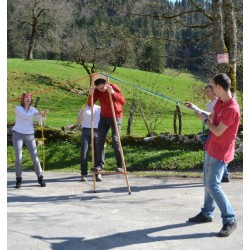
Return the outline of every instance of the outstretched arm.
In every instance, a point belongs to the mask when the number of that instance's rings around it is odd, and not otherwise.
[[[191,109],[195,111],[196,115],[198,113],[203,114],[204,118],[203,120],[206,119],[212,120],[213,116],[213,114],[204,110],[201,109],[197,107],[197,106],[190,102],[187,101],[183,104],[186,106]]]

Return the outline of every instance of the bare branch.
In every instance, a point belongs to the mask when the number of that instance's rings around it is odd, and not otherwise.
[[[213,24],[212,22],[210,23],[205,24],[207,25],[190,25],[186,24],[179,19],[181,18],[178,18],[174,21],[176,22],[187,28],[189,28],[196,29],[194,28],[204,29],[212,26]]]
[[[212,21],[213,19],[213,17],[207,13],[204,9],[200,7],[197,3],[192,0],[189,1],[199,10],[199,12],[203,13],[206,17]]]

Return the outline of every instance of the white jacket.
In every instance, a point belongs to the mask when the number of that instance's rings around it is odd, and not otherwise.
[[[16,119],[15,124],[12,129],[14,131],[24,134],[34,134],[34,129],[33,125],[34,115],[37,113],[39,113],[37,109],[33,107],[31,107],[27,110],[25,110],[25,108],[21,106],[16,106],[15,109],[15,117]],[[40,116],[37,116],[38,121],[40,120]]]

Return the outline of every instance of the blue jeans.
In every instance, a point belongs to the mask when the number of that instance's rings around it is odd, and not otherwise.
[[[97,152],[97,156],[96,167],[101,167],[102,169],[104,168],[105,158],[105,151],[104,147],[106,138],[109,130],[111,127],[112,137],[112,144],[114,151],[114,153],[116,160],[117,167],[122,167],[123,165],[121,154],[119,146],[119,139],[117,135],[113,118],[102,118],[101,116],[98,126],[98,135]],[[122,122],[122,118],[116,118],[116,122],[119,134],[120,135],[121,128]]]
[[[227,164],[225,164],[224,173],[223,172],[223,177],[228,177],[229,175],[228,169],[227,168]]]
[[[87,175],[88,173],[88,166],[89,154],[91,142],[91,128],[82,128],[81,147],[81,156],[80,160],[81,168],[81,175]],[[97,146],[98,136],[97,129],[94,129],[94,160],[96,161],[97,156],[96,151],[97,153]]]
[[[212,218],[216,203],[221,212],[222,223],[224,224],[235,219],[234,211],[229,201],[226,196],[221,187],[221,181],[224,171],[226,164],[222,161],[216,159],[212,157],[206,152],[205,157],[203,169],[204,175],[204,184],[205,190],[204,201],[204,205],[201,210],[203,215]]]

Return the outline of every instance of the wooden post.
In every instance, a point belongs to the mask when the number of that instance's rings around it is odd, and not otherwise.
[[[94,123],[93,106],[93,93],[91,96],[91,146],[92,158],[92,162],[93,168],[95,167],[95,163],[94,150],[95,149],[94,146]],[[94,172],[93,174],[93,184],[94,192],[96,192],[96,176]],[[94,78],[95,77],[91,76],[91,87],[95,86],[94,85]]]
[[[177,115],[178,117],[178,121],[179,125],[178,134],[181,135],[182,133],[182,112],[181,114],[179,103],[176,103],[176,110],[174,112],[173,127],[174,125],[174,133],[177,134],[177,123],[176,125]]]
[[[174,134],[177,134],[177,128],[176,121],[177,113],[175,109],[174,114],[173,124],[174,130]]]
[[[177,134],[181,135],[182,133],[182,112],[181,114],[179,103],[177,103],[176,108],[178,118],[179,124],[179,132],[178,130],[179,133]]]
[[[114,106],[111,94],[109,92],[109,95],[111,106],[113,117],[115,127],[117,136],[118,138],[119,147],[120,151],[123,164],[123,168],[125,175],[127,185],[128,189],[128,193],[131,194],[131,191],[128,178],[127,174],[125,161],[122,147],[120,139],[120,136],[119,131],[117,126],[116,117],[115,113]],[[109,77],[107,81],[108,83],[109,85]]]

